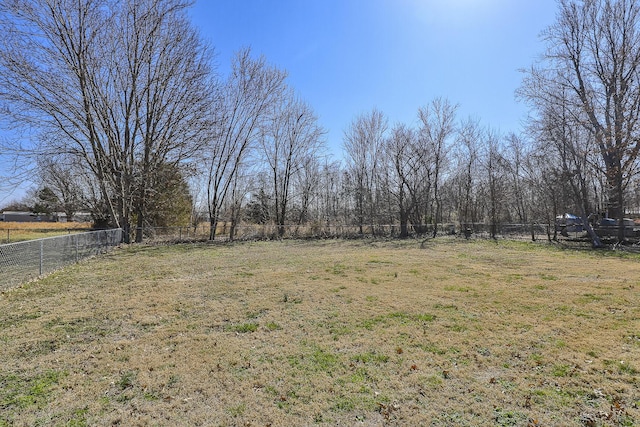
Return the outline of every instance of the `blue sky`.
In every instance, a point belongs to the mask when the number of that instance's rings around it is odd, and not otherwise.
[[[376,107],[386,114],[391,125],[397,122],[415,124],[418,109],[439,96],[459,105],[459,118],[478,118],[481,123],[502,133],[519,132],[527,110],[525,105],[516,101],[514,93],[523,79],[519,69],[528,68],[543,51],[540,33],[555,20],[557,5],[555,0],[197,0],[192,12],[194,23],[216,50],[220,73],[226,74],[232,54],[242,46],[250,46],[255,54],[263,54],[270,63],[288,71],[290,85],[316,110],[321,125],[328,131],[326,137],[328,145],[336,156],[341,155],[342,134],[355,117]]]
[[[205,39],[215,48],[219,72],[223,75],[228,72],[231,56],[240,48],[250,46],[256,55],[263,54],[270,63],[288,71],[290,84],[317,112],[320,124],[327,130],[327,145],[335,157],[340,157],[343,133],[356,116],[377,107],[386,114],[391,125],[397,122],[416,124],[417,109],[439,96],[459,105],[459,118],[474,117],[483,124],[503,133],[519,132],[527,107],[516,101],[514,93],[523,79],[519,69],[529,67],[544,50],[539,34],[555,20],[557,5],[555,0],[197,0],[191,11],[193,21]],[[23,197],[25,190],[10,191],[0,184],[0,204]]]

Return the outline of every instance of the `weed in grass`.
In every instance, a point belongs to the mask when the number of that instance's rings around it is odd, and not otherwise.
[[[0,330],[11,327],[17,326],[27,321],[37,319],[42,316],[43,313],[38,311],[31,313],[25,312],[14,315],[10,315],[0,319]]]
[[[249,319],[257,319],[262,316],[268,312],[268,309],[260,309],[260,310],[249,312],[245,316]]]
[[[236,275],[238,277],[246,278],[250,277],[254,277],[255,275],[254,273],[243,271],[239,271],[241,272],[237,272]]]
[[[360,326],[365,329],[372,330],[379,325],[389,326],[392,320],[404,324],[408,324],[412,322],[428,323],[433,321],[436,319],[436,315],[426,314],[412,314],[404,312],[392,312],[385,315],[380,315],[373,318],[362,320]]]
[[[570,365],[566,364],[557,364],[552,367],[552,375],[555,377],[565,377],[570,376],[571,372],[572,372],[572,368]]]
[[[259,324],[254,322],[248,322],[250,323],[245,323],[237,325],[233,325],[228,327],[228,330],[238,333],[251,333],[257,331]]]
[[[367,364],[371,363],[375,364],[379,364],[388,362],[389,356],[379,353],[375,351],[371,351],[364,353],[355,355],[350,359],[354,362]]]
[[[537,366],[539,366],[543,365],[544,361],[544,357],[542,354],[538,353],[533,353],[529,355],[529,359]]]
[[[335,342],[341,338],[341,337],[350,335],[353,333],[353,329],[350,326],[338,323],[330,325],[329,332]]]
[[[43,340],[38,340],[30,342],[26,342],[21,344],[19,349],[19,353],[20,357],[25,358],[33,358],[44,355],[50,354],[57,350],[60,344],[61,344],[59,340],[51,339],[45,339]]]
[[[353,396],[347,396],[343,395],[337,397],[333,399],[333,404],[330,409],[336,412],[344,412],[353,411],[356,407]]]
[[[448,285],[444,287],[445,292],[446,291],[452,291],[465,293],[470,291],[474,289],[472,288],[467,286],[449,285]]]
[[[337,365],[339,361],[339,357],[336,355],[320,348],[316,348],[311,355],[310,359],[311,361],[311,369],[318,371],[322,371],[329,372]]]
[[[152,402],[157,401],[161,398],[159,396],[156,392],[146,391],[143,394],[143,399],[146,401],[148,401]]]
[[[348,379],[351,383],[358,384],[363,383],[370,380],[370,377],[368,372],[366,368],[362,367],[358,367],[348,378]]]
[[[327,272],[338,276],[345,277],[346,277],[346,271],[347,267],[343,264],[339,263],[335,263],[331,268],[326,269]]]
[[[123,404],[124,404],[132,400],[134,397],[132,394],[128,393],[120,393],[116,398],[116,402]]]
[[[83,408],[74,410],[70,418],[65,425],[67,427],[85,427],[89,425],[86,417],[89,411],[87,406]]]
[[[302,297],[296,296],[292,297],[288,295],[290,294],[285,293],[282,299],[282,302],[287,303],[299,304],[303,302],[303,301]]]
[[[621,361],[618,369],[620,374],[633,375],[637,375],[640,371],[639,371],[628,363],[623,361]]]
[[[412,318],[416,321],[423,322],[431,322],[435,320],[436,318],[436,316],[435,315],[427,314],[419,314],[417,315],[416,315]]]
[[[393,263],[394,262],[387,261],[383,261],[375,259],[373,259],[368,261],[368,264],[383,264],[392,265]]]
[[[454,311],[458,310],[458,307],[456,305],[452,304],[439,304],[439,303],[434,305],[434,308],[449,311]]]
[[[463,414],[458,411],[447,410],[446,412],[440,414],[433,419],[431,423],[431,427],[436,427],[445,426],[468,427],[472,425],[464,418]]]
[[[168,380],[166,386],[167,388],[171,388],[176,386],[178,383],[180,379],[181,378],[177,375],[171,375]]]
[[[529,417],[522,413],[515,411],[510,411],[499,408],[494,409],[494,418],[496,425],[501,426],[515,426],[522,425],[528,421]]]
[[[246,410],[246,406],[244,403],[240,403],[242,404],[235,405],[228,408],[227,411],[233,418],[236,418],[244,414]]]
[[[447,349],[442,348],[440,347],[436,344],[429,342],[427,343],[422,343],[417,345],[417,347],[428,353],[430,353],[436,355],[444,355],[447,353]]]
[[[277,322],[273,321],[270,321],[266,323],[265,327],[270,331],[272,331],[281,330],[282,328]]]
[[[612,371],[610,372],[615,372],[621,375],[636,375],[640,372],[627,362],[623,360],[612,360],[604,359],[603,364],[607,370]]]
[[[423,378],[422,383],[434,388],[442,386],[444,382],[442,376],[434,375],[430,375],[430,376]]]
[[[637,333],[630,332],[624,335],[624,340],[628,343],[633,345],[640,346],[640,335]]]
[[[578,299],[578,303],[581,304],[585,304],[604,301],[603,300],[605,299],[601,295],[597,295],[590,293],[588,293],[583,295]]]
[[[460,323],[455,323],[451,325],[447,325],[446,327],[453,332],[458,332],[458,333],[467,331],[468,329],[469,328],[465,325]]]
[[[116,386],[122,391],[123,391],[134,386],[137,374],[135,371],[126,371],[121,373],[120,377],[116,383]]]

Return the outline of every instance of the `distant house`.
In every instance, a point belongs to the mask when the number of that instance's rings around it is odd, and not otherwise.
[[[62,212],[55,212],[49,215],[43,214],[36,214],[32,212],[16,211],[5,211],[0,214],[0,221],[13,222],[68,222],[66,214]],[[76,212],[72,218],[73,222],[88,222],[92,221],[91,213],[86,212]]]
[[[92,217],[89,212],[75,212],[72,217],[71,221],[76,222],[92,222]],[[69,222],[66,213],[62,212],[55,212],[50,215],[50,220],[56,222]]]
[[[1,215],[1,220],[8,222],[37,222],[45,220],[43,217],[31,212],[15,211],[4,211]]]

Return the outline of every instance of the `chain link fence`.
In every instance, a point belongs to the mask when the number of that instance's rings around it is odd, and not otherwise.
[[[121,243],[122,239],[122,229],[111,229],[53,237],[0,245],[0,291],[6,290],[32,279],[88,257],[106,252],[111,248]]]
[[[359,238],[363,237],[386,238],[398,238],[401,234],[401,228],[399,224],[384,225],[350,225],[313,223],[304,225],[286,225],[281,228],[273,224],[243,224],[236,227],[234,231],[234,240],[266,240],[282,238],[304,239],[325,238]],[[210,228],[209,224],[200,224],[196,227],[148,227],[143,228],[144,242],[155,244],[195,241],[205,241],[209,239]],[[499,238],[524,240],[539,239],[547,239],[548,232],[553,233],[552,226],[544,224],[501,224],[496,226],[495,235]],[[462,224],[444,223],[438,225],[438,235],[458,235],[463,237],[490,238],[491,225],[479,223],[473,224]],[[407,225],[407,231],[410,236],[420,238],[431,235],[433,231],[432,223],[419,226]],[[216,240],[223,241],[229,241],[230,225],[221,222],[216,229]]]

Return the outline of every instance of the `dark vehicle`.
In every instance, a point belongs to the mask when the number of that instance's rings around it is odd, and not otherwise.
[[[562,236],[568,237],[569,233],[581,233],[585,231],[583,225],[582,218],[572,214],[566,213],[564,215],[560,215],[556,217],[555,227],[557,231],[559,231]]]
[[[611,218],[603,218],[595,225],[594,230],[599,237],[617,237],[619,228],[618,220]],[[640,225],[636,224],[633,219],[625,218],[623,221],[624,233],[625,237],[633,237],[635,238],[640,237]]]

